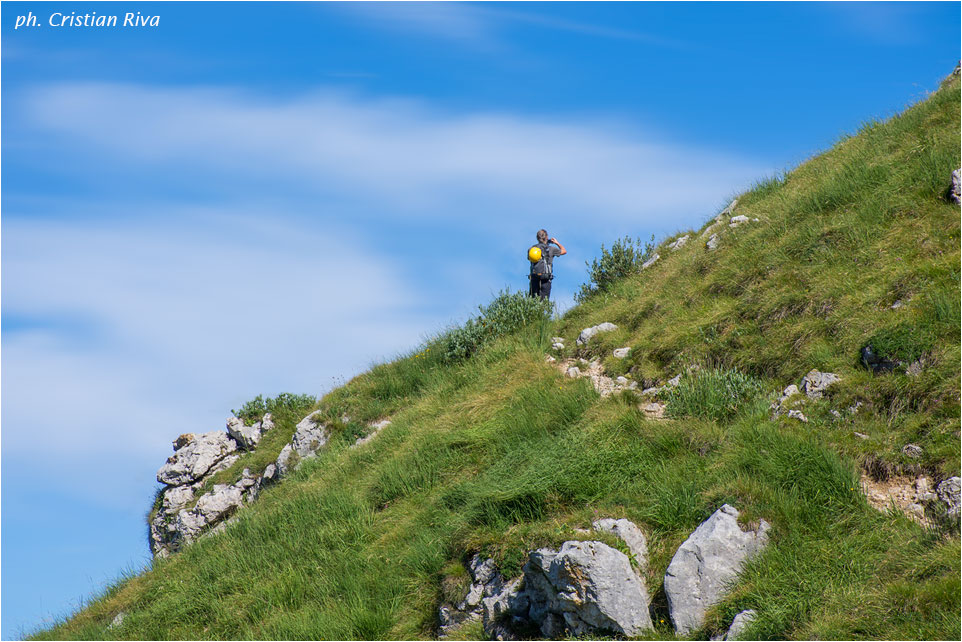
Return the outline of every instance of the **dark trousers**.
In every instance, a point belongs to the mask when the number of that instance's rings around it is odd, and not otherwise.
[[[530,274],[530,282],[529,295],[532,297],[540,297],[547,300],[550,296],[551,286],[551,278],[543,278],[534,274]]]

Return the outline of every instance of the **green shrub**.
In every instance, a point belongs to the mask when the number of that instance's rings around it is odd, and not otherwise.
[[[669,415],[675,417],[692,416],[717,421],[730,419],[738,413],[739,409],[758,396],[762,389],[761,382],[751,376],[732,369],[702,369],[683,375],[678,385],[666,392],[666,410]]]
[[[608,290],[612,284],[617,280],[639,272],[642,264],[650,258],[654,249],[654,235],[649,242],[643,244],[640,239],[633,240],[627,236],[622,239],[616,240],[608,251],[602,244],[600,260],[595,257],[590,264],[587,262],[589,282],[581,285],[574,298],[579,302],[583,302],[594,294]]]
[[[275,397],[265,399],[260,395],[247,402],[238,410],[231,410],[232,414],[240,419],[247,425],[252,425],[261,419],[265,413],[275,413],[282,409],[298,412],[306,410],[315,404],[317,400],[314,396],[305,394],[299,395],[284,392]]]
[[[549,319],[553,309],[552,303],[547,300],[529,296],[523,292],[510,293],[505,289],[488,306],[479,306],[479,316],[468,320],[464,325],[450,330],[438,339],[444,361],[454,362],[466,359],[487,343],[499,337],[517,331],[523,327]]]
[[[871,346],[877,356],[897,361],[912,362],[918,359],[926,352],[930,351],[935,344],[935,336],[929,327],[908,323],[904,323],[893,327],[883,329],[875,333],[867,340],[866,344]]]

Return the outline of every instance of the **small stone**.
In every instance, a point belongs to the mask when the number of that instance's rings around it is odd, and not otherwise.
[[[597,334],[617,330],[618,327],[614,324],[609,322],[605,322],[594,326],[583,329],[576,341],[576,345],[581,346],[586,345],[591,338]]]
[[[689,240],[690,236],[688,235],[684,235],[671,243],[667,246],[670,250],[675,251],[685,246]]]
[[[712,234],[706,243],[706,246],[709,251],[715,251],[719,246],[719,238],[717,232],[716,234]]]
[[[613,350],[613,355],[615,358],[622,359],[627,358],[630,352],[630,347],[624,347]]]
[[[679,374],[674,377],[668,380],[666,384],[667,387],[677,387],[680,383],[681,378],[683,374]]]
[[[753,610],[746,610],[737,614],[734,618],[724,638],[725,641],[729,641],[738,640],[746,628],[754,621],[757,613]]]
[[[120,627],[123,623],[126,617],[126,613],[121,611],[115,616],[108,627],[108,629],[114,629]]]
[[[937,487],[937,491],[938,497],[947,505],[949,517],[959,518],[960,513],[960,488],[962,488],[962,480],[959,476],[954,476],[940,483]]]
[[[900,309],[900,308],[904,307],[904,304],[902,300],[896,300],[890,307],[889,305],[889,309],[894,310]]]
[[[667,405],[655,402],[650,402],[652,403],[643,404],[639,407],[648,419],[661,419],[665,417],[666,410],[666,406]]]
[[[552,342],[555,343],[564,343],[565,339],[561,337],[552,337]]]
[[[789,418],[797,420],[805,423],[809,422],[807,418],[801,411],[792,409],[788,411],[787,415]]]
[[[577,367],[571,367],[566,370],[566,375],[571,378],[577,378],[581,376],[581,370]]]
[[[555,350],[560,351],[564,350],[565,346],[561,343],[552,343],[552,348]]]
[[[954,170],[951,175],[951,189],[950,194],[951,200],[957,204],[962,203],[962,195],[960,195],[960,191],[962,191],[962,168]]]
[[[749,217],[742,215],[738,215],[731,218],[728,226],[734,228],[742,224],[750,221]]]
[[[904,373],[909,376],[916,377],[920,375],[923,369],[923,363],[921,359],[919,359],[909,365]]]
[[[866,434],[859,432],[855,431],[853,434],[858,438],[861,439],[866,440],[870,439],[870,436]]]
[[[620,376],[615,379],[615,383],[620,386],[627,386],[629,382],[629,381],[625,376]]]
[[[833,373],[824,373],[817,370],[813,369],[803,377],[800,386],[801,391],[805,393],[809,398],[818,399],[822,397],[826,389],[838,382],[841,381],[841,377]]]
[[[643,270],[648,268],[655,264],[660,258],[660,254],[654,254],[654,256],[648,260],[644,262],[641,266]]]
[[[548,363],[554,363],[557,361],[556,358],[550,355],[545,355],[545,361]]]
[[[842,419],[842,414],[837,410],[833,409],[829,411],[835,419]]]
[[[851,414],[856,414],[862,406],[863,404],[861,401],[857,401],[855,404],[847,408],[847,411]]]
[[[916,459],[922,456],[924,450],[919,446],[915,444],[906,444],[902,449],[902,454],[910,458]]]

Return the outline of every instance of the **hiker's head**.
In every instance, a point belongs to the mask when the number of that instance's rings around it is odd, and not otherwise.
[[[538,231],[536,236],[539,243],[546,243],[548,240],[548,233],[544,228]]]

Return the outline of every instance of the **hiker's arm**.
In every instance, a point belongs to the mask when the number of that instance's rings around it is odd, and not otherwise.
[[[567,252],[563,245],[554,238],[550,238],[550,242],[555,244],[556,245],[557,245],[560,250],[560,252],[559,256],[564,255],[567,253]]]

